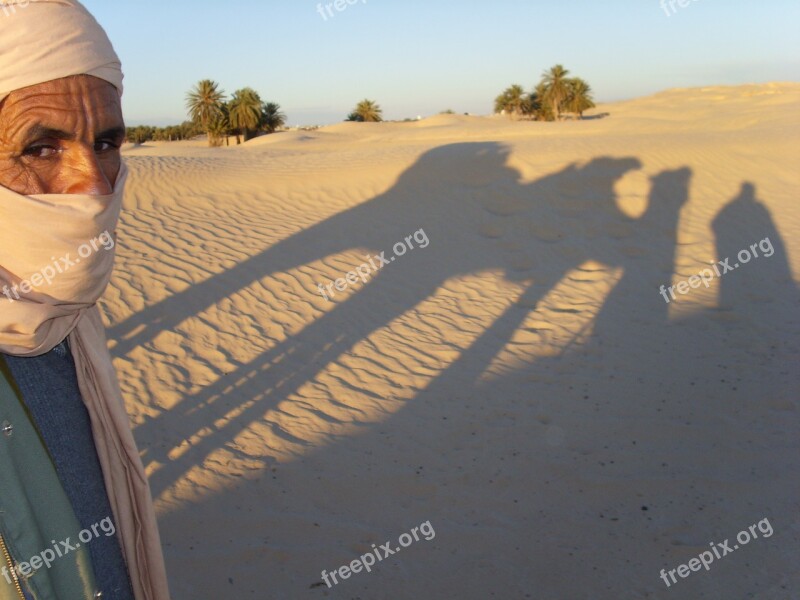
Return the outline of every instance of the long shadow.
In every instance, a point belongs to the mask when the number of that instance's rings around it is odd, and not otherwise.
[[[682,597],[712,597],[776,589],[793,560],[788,539],[793,512],[785,474],[797,472],[798,460],[780,435],[785,399],[798,392],[797,376],[786,367],[797,354],[797,293],[778,228],[750,185],[720,212],[713,224],[719,260],[769,236],[775,255],[754,260],[717,280],[720,305],[677,320],[658,289],[673,276],[681,210],[689,198],[691,171],[686,167],[654,175],[647,211],[634,221],[616,209],[613,182],[640,164],[634,159],[597,158],[522,186],[499,144],[467,144],[435,150],[421,158],[386,195],[335,217],[267,251],[260,260],[292,265],[293,254],[309,261],[350,246],[383,250],[423,226],[431,246],[413,251],[386,268],[358,292],[292,338],[142,426],[147,439],[167,439],[167,447],[206,428],[207,435],[176,460],[151,454],[166,466],[153,477],[154,491],[160,492],[351,349],[353,345],[426,299],[447,279],[492,268],[524,286],[524,292],[441,373],[386,423],[314,453],[276,482],[268,476],[232,487],[192,506],[192,520],[226,518],[225,539],[216,540],[219,554],[231,557],[181,583],[184,592],[255,593],[302,598],[321,567],[343,563],[357,554],[346,543],[372,539],[366,524],[379,524],[380,535],[400,532],[421,517],[437,525],[438,541],[407,562],[409,573],[395,575],[396,563],[334,592],[383,598],[400,576],[410,597],[530,597],[532,581],[537,597],[674,597],[658,578],[660,568],[672,568],[764,516],[774,517],[777,542],[755,545],[680,583]],[[588,343],[551,358],[538,358],[486,383],[479,377],[555,284],[588,259],[623,271],[620,280],[600,305]],[[306,526],[303,541],[295,541],[296,527],[288,526],[276,540],[281,558],[264,559],[264,570],[243,563],[255,548],[271,548],[251,515],[230,510],[244,498],[263,498],[268,524],[278,529],[287,513]],[[371,456],[393,456],[416,469],[416,488],[396,465],[372,464]],[[166,536],[188,521],[179,511],[161,519]],[[307,493],[318,486],[320,498],[335,490],[335,499],[321,505]],[[432,486],[439,498],[430,504],[414,497]],[[359,522],[342,524],[342,501]],[[288,442],[304,445],[288,431],[274,430]],[[240,413],[216,426],[211,425],[235,408]],[[218,567],[235,578],[221,582]],[[471,180],[457,181],[465,169]]]
[[[146,458],[164,465],[150,479],[155,494],[161,493],[193,467],[273,409],[361,341],[430,297],[446,280],[487,270],[503,271],[507,278],[526,284],[525,303],[532,306],[572,269],[591,259],[617,266],[623,259],[616,242],[603,233],[632,223],[616,207],[613,186],[620,177],[641,165],[635,158],[597,158],[582,166],[573,165],[527,185],[518,184],[519,173],[506,166],[507,150],[498,144],[477,143],[445,146],[428,152],[400,178],[395,188],[371,201],[333,217],[290,238],[215,280],[191,289],[192,294],[234,289],[231,284],[240,285],[349,248],[387,249],[422,228],[430,244],[411,251],[380,270],[365,286],[293,337],[197,393],[182,400],[176,407],[144,422],[136,431],[143,439],[164,440],[163,447],[150,447]],[[174,313],[178,306],[198,310],[215,299],[215,293],[201,301],[169,300],[144,312],[148,314],[120,327],[139,328],[148,319],[147,327],[128,342],[143,343],[159,327],[176,324],[184,313]],[[514,310],[488,333],[496,346],[509,340],[524,313]],[[303,441],[271,422],[273,433],[291,444],[304,445]],[[170,447],[199,435],[178,458],[170,459]],[[321,419],[338,422],[322,410],[308,407]],[[494,347],[482,350],[493,355]],[[258,272],[247,272],[248,265]]]
[[[554,549],[540,565],[533,567],[533,579],[547,580],[548,573],[568,565],[575,576],[540,591],[544,597],[580,597],[585,581],[592,581],[592,592],[601,597],[630,597],[631,589],[646,597],[670,598],[673,593],[658,577],[659,572],[685,562],[714,539],[734,538],[736,532],[765,517],[788,528],[781,535],[732,558],[709,577],[670,581],[684,597],[780,597],[787,584],[798,545],[790,524],[798,520],[789,492],[796,484],[800,460],[786,446],[793,416],[787,398],[796,398],[800,386],[791,366],[800,358],[798,316],[799,292],[792,277],[784,242],[766,206],[755,198],[755,186],[745,182],[739,195],[724,207],[712,222],[718,261],[729,257],[733,267],[741,250],[753,251],[752,244],[768,238],[775,254],[765,245],[758,248],[761,258],[749,260],[718,278],[719,303],[686,316],[670,317],[670,306],[658,292],[674,270],[680,210],[688,199],[690,169],[662,172],[653,178],[648,211],[636,222],[635,237],[647,251],[624,262],[625,273],[606,299],[595,320],[591,339],[581,348],[562,356],[538,360],[523,371],[491,382],[492,395],[512,397],[524,388],[556,431],[550,461],[530,476],[551,484],[559,462],[571,457],[577,477],[546,488],[544,506],[532,497],[528,509],[552,512],[553,498],[580,498],[567,504],[581,516],[574,524],[556,519],[556,525],[540,524],[536,536],[550,541]],[[560,370],[566,374],[561,391],[530,383]],[[454,374],[440,376],[435,385],[443,393],[465,379]],[[524,545],[533,530],[511,535],[507,545]]]
[[[777,299],[772,296],[775,289],[785,290],[794,286],[785,245],[765,205],[757,200],[755,186],[749,182],[744,182],[738,195],[715,217],[712,226],[717,242],[717,249],[720,260],[729,259],[728,263],[733,269],[720,278],[721,307],[730,311],[749,301],[755,300],[767,307]],[[789,320],[783,324],[797,327],[798,311],[785,315],[782,310],[777,313],[767,309],[763,316],[773,318],[778,315]]]
[[[463,191],[453,209],[475,212],[481,208],[470,195],[473,182],[458,178],[458,169],[469,165],[485,175],[486,183],[505,178],[512,183],[518,174],[505,166],[507,151],[498,144],[479,143],[475,144],[458,144],[436,149],[426,154],[402,176],[395,187],[387,193],[357,207],[335,215],[276,244],[263,252],[135,314],[108,329],[109,337],[118,341],[113,354],[120,356],[152,340],[163,331],[171,331],[181,323],[240,290],[274,273],[280,273],[353,248],[361,248],[375,253],[386,250],[426,224],[431,214],[439,213],[434,204],[449,200],[455,188]],[[451,232],[444,222],[434,222],[426,229],[432,236]],[[387,231],[386,223],[391,223],[391,229]]]

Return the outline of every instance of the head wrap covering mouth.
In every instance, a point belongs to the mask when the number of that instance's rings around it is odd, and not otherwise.
[[[169,600],[168,584],[155,511],[146,473],[138,451],[115,370],[108,351],[104,326],[98,302],[111,278],[116,244],[115,232],[122,205],[128,168],[123,162],[111,195],[51,194],[26,196],[0,187],[0,353],[18,356],[37,356],[49,351],[68,337],[82,397],[91,421],[94,440],[136,600]]]
[[[114,230],[119,216],[127,170],[123,164],[112,194],[105,198],[84,195],[24,196],[0,186],[0,288],[13,290],[13,298],[0,296],[0,352],[28,357],[48,351],[68,336],[82,398],[90,416],[93,436],[136,600],[169,600],[169,592],[156,516],[147,476],[133,436],[119,383],[108,351],[103,321],[97,302],[110,279],[114,255],[105,250],[92,253],[90,257],[71,260],[69,253],[86,246],[87,237]],[[0,0],[0,103],[14,91],[75,75],[90,75],[112,83],[122,95],[122,66],[104,30],[78,0]],[[61,251],[71,266],[68,272],[52,263]],[[34,270],[29,282],[45,290],[22,285],[21,277]],[[55,278],[58,269],[58,281],[45,279],[45,267]]]
[[[0,0],[0,103],[14,91],[35,85],[75,75],[90,75],[106,81],[115,86],[121,96],[123,91],[123,75],[120,61],[106,33],[96,20],[78,0]]]

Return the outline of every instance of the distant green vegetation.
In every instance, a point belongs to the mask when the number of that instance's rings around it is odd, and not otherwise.
[[[128,127],[126,130],[126,137],[128,141],[137,144],[142,144],[148,141],[175,141],[191,139],[205,132],[197,124],[190,121],[186,121],[180,125],[161,127],[146,126]]]
[[[286,118],[277,103],[263,101],[256,91],[248,87],[236,91],[230,100],[226,101],[224,92],[219,89],[219,84],[211,80],[201,80],[187,95],[186,106],[193,123],[203,132],[207,134],[210,146],[219,146],[228,136],[235,135],[238,144],[242,138],[246,141],[260,133],[273,133],[285,125]]]
[[[543,73],[541,80],[531,93],[526,93],[521,85],[513,85],[508,88],[495,99],[495,112],[506,114],[514,118],[529,118],[541,121],[560,121],[565,113],[573,113],[581,120],[584,111],[595,107],[590,85],[580,78],[568,78],[569,72],[561,65],[557,65]]]
[[[210,146],[220,146],[231,136],[235,136],[238,144],[262,133],[273,133],[285,126],[286,117],[277,103],[263,101],[254,89],[247,87],[237,90],[228,100],[216,81],[206,79],[199,82],[187,93],[186,106],[191,120],[175,126],[161,127],[140,126],[127,128],[127,141],[139,144],[152,140],[159,141],[187,140],[202,134],[207,135]],[[568,77],[569,73],[562,65],[556,65],[543,73],[541,80],[529,94],[521,85],[511,85],[495,99],[495,112],[506,114],[513,118],[527,118],[542,121],[560,121],[565,114],[572,113],[580,120],[585,110],[595,107],[589,83],[577,77]],[[375,100],[363,99],[345,119],[354,122],[383,122],[383,111]],[[439,114],[455,114],[453,110],[447,109]]]
[[[346,121],[360,122],[378,122],[382,121],[382,108],[374,101],[366,99],[357,104],[354,110],[350,113],[346,119]]]
[[[137,144],[142,144],[148,141],[172,141],[187,140],[204,134],[208,136],[210,146],[220,146],[228,136],[235,136],[238,144],[242,138],[246,141],[259,133],[274,133],[285,125],[286,117],[277,103],[271,102],[263,102],[257,92],[250,88],[244,88],[235,92],[230,100],[226,101],[224,93],[220,91],[217,83],[210,80],[202,80],[187,95],[187,107],[191,120],[178,125],[165,127],[140,126],[127,128],[127,141]]]

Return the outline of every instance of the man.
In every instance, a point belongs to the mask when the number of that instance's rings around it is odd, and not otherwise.
[[[120,63],[103,29],[77,0],[0,0],[0,573],[0,599],[45,599],[168,600],[169,596],[153,504],[107,348],[102,321],[96,304],[111,276],[116,227],[127,172],[119,153],[125,134],[121,110],[122,76]]]

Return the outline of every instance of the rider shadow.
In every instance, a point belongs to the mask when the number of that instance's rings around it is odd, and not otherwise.
[[[508,150],[495,142],[446,145],[428,152],[403,174],[393,188],[377,198],[336,215],[285,240],[219,277],[226,282],[205,282],[152,307],[114,328],[115,333],[137,330],[128,343],[143,343],[156,335],[155,328],[175,325],[192,315],[176,312],[178,306],[199,310],[216,300],[222,286],[228,293],[255,280],[357,247],[375,254],[422,228],[430,241],[380,270],[362,287],[287,340],[139,426],[135,433],[140,440],[162,441],[148,444],[146,459],[162,465],[150,478],[154,494],[161,494],[214,451],[227,446],[254,422],[264,422],[265,415],[378,329],[384,328],[434,295],[448,280],[487,271],[501,272],[509,280],[525,285],[524,304],[532,307],[569,272],[590,259],[609,265],[622,265],[627,259],[619,247],[626,241],[608,233],[635,227],[635,220],[621,213],[615,203],[614,185],[623,175],[641,166],[637,159],[601,157],[580,166],[575,164],[528,184],[519,184],[519,172],[507,166]],[[490,330],[491,345],[481,340],[463,354],[479,351],[481,365],[512,335],[524,310],[515,312]],[[265,422],[277,438],[301,451],[312,444],[272,419]],[[334,425],[347,425],[321,402],[309,408],[312,417]],[[179,457],[170,458],[172,448],[196,435],[196,439]],[[400,368],[410,369],[401,356],[390,356]],[[469,316],[453,315],[469,326]],[[355,390],[374,397],[374,391]],[[329,401],[341,407],[342,398]]]

